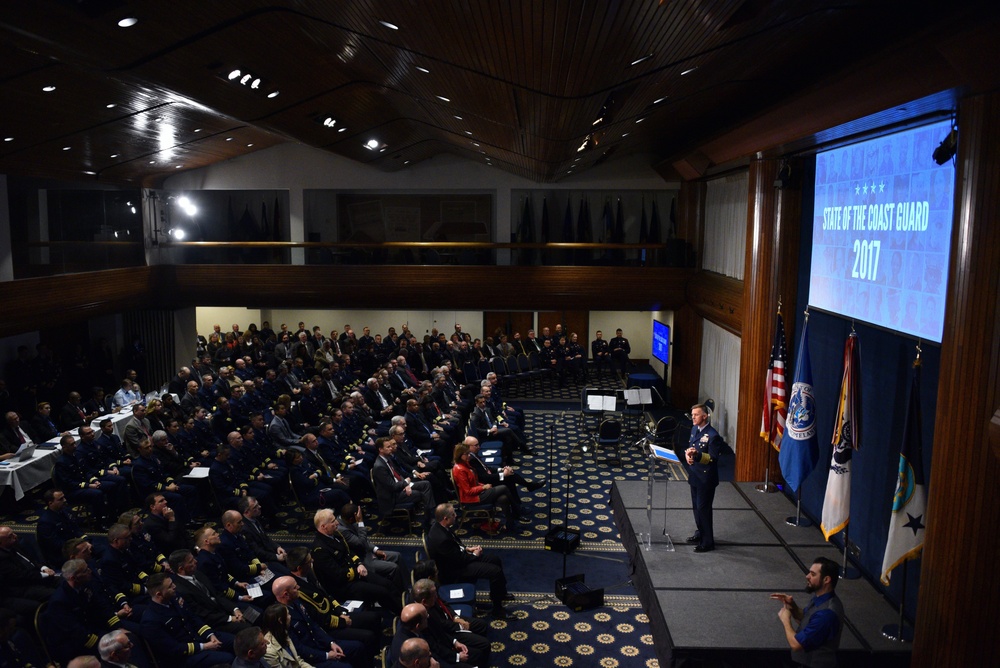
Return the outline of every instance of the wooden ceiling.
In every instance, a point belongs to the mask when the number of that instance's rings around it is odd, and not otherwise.
[[[381,0],[197,0],[126,2],[119,0],[37,0],[0,6],[0,169],[2,173],[151,185],[177,173],[293,140],[392,172],[442,153],[457,154],[538,182],[554,181],[615,156],[650,154],[655,162],[681,159],[738,127],[889,51],[919,47],[921,40],[977,22],[983,9],[959,8],[998,3],[840,0],[597,0]],[[883,88],[891,73],[873,72],[868,85]],[[138,19],[132,27],[118,27],[124,18]],[[375,151],[363,147],[370,138],[379,142]]]

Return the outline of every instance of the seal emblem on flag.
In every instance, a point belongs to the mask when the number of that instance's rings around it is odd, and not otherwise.
[[[789,436],[795,440],[806,440],[813,437],[816,429],[815,420],[815,400],[811,385],[804,383],[797,382],[793,384],[791,397],[788,405],[787,430]]]

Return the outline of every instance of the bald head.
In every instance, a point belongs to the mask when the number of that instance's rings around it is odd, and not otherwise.
[[[400,622],[407,628],[411,630],[416,630],[425,627],[428,617],[428,613],[425,607],[418,603],[412,603],[405,606],[400,613]]]

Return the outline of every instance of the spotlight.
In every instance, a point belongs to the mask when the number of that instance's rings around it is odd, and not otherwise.
[[[234,69],[229,73],[228,78],[229,80],[233,80],[239,78],[242,74],[240,70],[238,69]]]
[[[186,235],[183,229],[176,227],[169,231],[169,233],[173,238],[179,241],[184,239]]]
[[[370,150],[375,150],[379,148],[379,140],[372,138],[365,143],[365,147]]]
[[[933,152],[932,156],[935,162],[939,165],[943,165],[956,155],[957,149],[957,128],[953,128]]]
[[[246,85],[249,80],[250,80],[252,75],[248,73],[248,74],[243,75],[241,79],[240,80],[240,84],[242,85]]]

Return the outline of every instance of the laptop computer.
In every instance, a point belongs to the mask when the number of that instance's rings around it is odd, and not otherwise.
[[[14,459],[18,462],[23,462],[31,459],[37,447],[35,443],[25,444],[25,446],[19,450]]]

